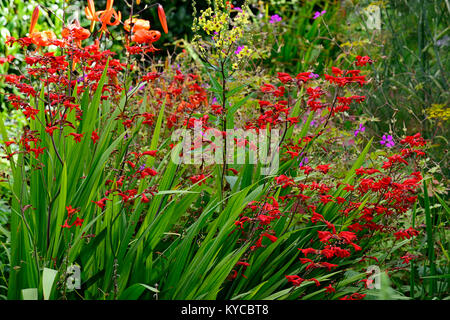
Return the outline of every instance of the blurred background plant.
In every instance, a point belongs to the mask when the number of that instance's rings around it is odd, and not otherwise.
[[[449,112],[449,93],[448,72],[450,64],[448,49],[450,42],[449,30],[450,10],[448,1],[433,0],[429,1],[409,0],[373,1],[364,0],[358,1],[343,1],[342,8],[346,13],[347,30],[338,35],[342,39],[341,46],[344,50],[368,55],[377,62],[372,65],[374,81],[366,88],[368,99],[364,109],[359,110],[361,115],[365,114],[371,123],[370,129],[380,136],[385,133],[393,135],[395,140],[407,133],[420,131],[426,139],[430,139],[433,145],[427,164],[429,172],[435,177],[429,187],[439,194],[445,194],[449,175],[448,150],[449,132],[448,128]],[[375,24],[367,17],[371,15],[378,20]]]
[[[332,1],[314,0],[310,1],[288,0],[273,0],[269,1],[249,1],[258,12],[256,16],[260,21],[260,27],[268,36],[259,44],[271,50],[269,56],[264,60],[265,64],[271,72],[288,70],[293,73],[304,72],[309,70],[321,73],[330,66],[332,62],[340,52],[336,40],[331,37],[330,31],[334,34],[338,34],[343,31],[342,12],[338,1]],[[329,29],[325,29],[322,19],[326,19]]]

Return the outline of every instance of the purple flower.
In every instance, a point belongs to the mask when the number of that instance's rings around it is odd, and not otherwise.
[[[87,76],[85,75],[83,76],[82,76],[78,78],[77,79],[78,84],[79,83],[83,81],[85,81],[85,80]]]
[[[243,50],[245,46],[238,46],[234,53],[237,55]]]
[[[242,12],[242,9],[239,7],[235,7],[233,8],[235,11]]]
[[[139,167],[139,171],[143,171],[145,169],[146,165],[144,164]]]
[[[299,165],[299,167],[306,165],[309,161],[310,160],[306,157],[304,157],[301,161]]]
[[[392,148],[395,144],[394,140],[393,142],[393,137],[390,135],[383,135],[382,137],[382,141],[381,139],[380,144],[384,145],[389,148]]]
[[[145,88],[145,84],[144,84],[140,86],[138,90],[143,90]],[[136,87],[131,86],[130,87],[128,92],[130,92]]]
[[[273,24],[277,22],[283,21],[282,20],[282,18],[278,15],[276,14],[272,16],[271,17],[269,22]]]
[[[317,19],[318,17],[323,16],[326,12],[326,10],[324,10],[320,12],[319,11],[315,12],[314,17],[313,15],[313,19]]]
[[[319,77],[319,75],[314,73],[312,73],[308,76],[310,77],[308,78],[315,79]]]
[[[359,124],[359,128],[358,129],[354,131],[354,136],[356,137],[360,132],[364,132],[366,128],[361,124]]]

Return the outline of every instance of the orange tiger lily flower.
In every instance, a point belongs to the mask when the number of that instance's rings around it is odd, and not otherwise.
[[[138,29],[132,36],[131,40],[137,43],[143,44],[144,43],[152,43],[158,41],[161,35],[160,31],[152,30]]]
[[[57,39],[55,34],[53,31],[47,30],[48,31],[37,32],[33,32],[30,36],[32,43],[39,47],[43,46],[47,46],[51,45],[53,41]]]
[[[87,19],[91,21],[90,31],[92,32],[96,21],[99,21],[97,17],[93,0],[88,0],[88,5],[89,6],[85,7],[85,12]]]
[[[168,29],[167,24],[165,13],[163,8],[159,3],[158,5],[158,16],[163,29],[166,34],[168,33]]]
[[[121,20],[121,13],[112,8],[114,0],[108,0],[107,3],[106,9],[98,12],[95,14],[98,21],[102,22],[102,26],[100,30],[101,34],[103,32],[108,32],[107,27],[108,25],[113,26],[115,26],[119,24]],[[112,18],[114,18],[114,21],[112,21]]]
[[[133,25],[133,27],[132,31],[135,32],[140,29],[150,30],[150,23],[148,20],[140,19],[131,19],[133,20],[128,19],[124,21],[124,29],[129,32],[130,30],[131,25]]]
[[[71,24],[64,28],[61,34],[64,39],[68,39],[70,38],[74,39],[77,46],[81,48],[81,41],[87,39],[90,35],[91,33],[86,29],[79,26],[79,23],[74,23],[76,24]]]
[[[31,20],[30,25],[29,34],[31,35],[33,32],[36,24],[38,20],[39,14],[39,6],[36,6],[34,10],[33,11]]]

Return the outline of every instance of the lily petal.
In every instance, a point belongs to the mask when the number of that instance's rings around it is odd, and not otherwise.
[[[33,32],[36,24],[38,20],[39,14],[39,6],[36,6],[34,10],[33,11],[31,20],[30,25],[29,34],[31,35]]]

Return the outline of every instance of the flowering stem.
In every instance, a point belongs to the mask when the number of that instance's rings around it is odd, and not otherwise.
[[[222,117],[222,132],[226,132],[226,113],[227,115],[226,108],[226,85],[225,70],[224,68],[225,62],[221,60],[221,65],[222,87],[222,108],[223,112]],[[222,156],[223,160],[223,165],[221,177],[221,200],[225,199],[224,198],[225,181],[224,181],[226,169],[227,168],[226,159],[226,141],[223,145],[223,152]],[[221,206],[223,207],[224,206],[223,202],[221,202]]]

